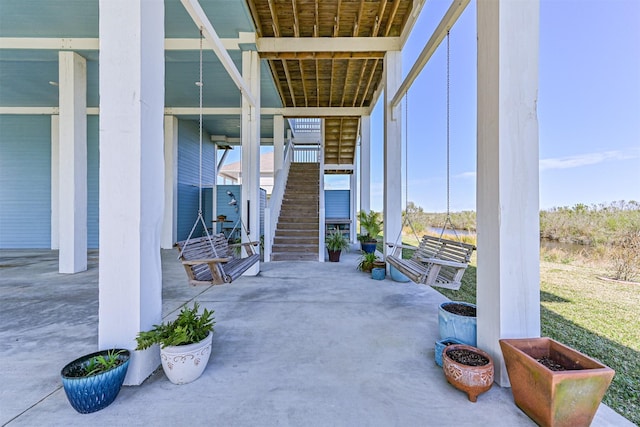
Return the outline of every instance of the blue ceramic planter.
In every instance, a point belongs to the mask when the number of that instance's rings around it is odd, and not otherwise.
[[[68,375],[79,367],[87,365],[90,359],[96,356],[106,356],[109,350],[105,350],[89,354],[81,357],[71,362],[64,367],[61,372],[62,381],[66,395],[72,407],[77,411],[84,414],[95,412],[104,408],[111,404],[115,399],[119,392],[125,378],[129,364],[130,354],[128,350],[122,349],[114,349],[123,352],[117,357],[124,362],[108,371],[85,377],[73,377]]]
[[[376,249],[377,245],[377,243],[375,242],[361,242],[361,248],[364,253],[374,253]]]
[[[371,272],[372,278],[375,280],[384,280],[386,276],[386,268],[373,268]]]
[[[402,273],[396,268],[392,265],[389,265],[389,269],[390,275],[393,281],[400,282],[409,282],[410,280],[407,276]]]
[[[476,305],[463,302],[450,302],[441,303],[438,312],[438,318],[440,338],[444,339],[448,337],[455,338],[468,345],[477,346],[477,317],[463,316],[448,312],[444,308],[445,306],[459,304],[476,308]]]
[[[445,348],[449,345],[456,344],[462,344],[462,342],[452,337],[449,337],[435,342],[435,361],[438,366],[443,367],[443,352]]]

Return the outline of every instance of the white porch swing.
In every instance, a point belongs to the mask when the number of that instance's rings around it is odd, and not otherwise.
[[[386,258],[387,262],[415,283],[457,290],[461,287],[461,280],[468,265],[475,246],[461,241],[451,221],[450,208],[450,111],[450,97],[449,79],[450,75],[449,44],[449,32],[447,32],[447,92],[446,137],[447,159],[447,215],[439,237],[425,235],[420,240],[416,234],[407,209],[409,197],[405,197],[405,218],[398,237],[395,243],[386,243],[391,252]],[[413,233],[420,242],[418,248],[401,244],[402,230],[407,222]],[[408,91],[405,100],[405,107],[406,145],[405,154],[408,160]],[[448,224],[457,240],[450,240],[442,238]],[[413,250],[412,256],[405,260],[402,255],[402,249]],[[405,180],[408,188],[408,179]]]
[[[202,170],[203,144],[202,140],[203,128],[202,112],[203,108],[203,35],[201,27],[200,32],[200,56],[199,81],[195,83],[199,88],[199,195],[198,199],[199,203],[197,218],[186,240],[175,243],[180,251],[179,257],[186,272],[191,285],[213,285],[229,283],[241,276],[248,269],[260,260],[260,255],[254,251],[253,246],[257,246],[258,242],[249,242],[229,245],[227,237],[223,233],[210,235],[203,216],[202,201]],[[200,223],[203,227],[204,236],[192,239],[193,233]],[[239,219],[242,231],[249,237],[243,222]],[[247,256],[241,257],[243,247]]]

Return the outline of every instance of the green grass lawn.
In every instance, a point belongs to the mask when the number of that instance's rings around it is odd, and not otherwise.
[[[597,277],[606,275],[601,269],[548,262],[541,262],[541,335],[553,338],[582,352],[602,362],[616,371],[614,379],[603,400],[608,406],[640,426],[640,284],[621,283],[602,280]],[[474,264],[465,271],[462,287],[457,291],[434,288],[453,300],[476,303],[476,269]]]

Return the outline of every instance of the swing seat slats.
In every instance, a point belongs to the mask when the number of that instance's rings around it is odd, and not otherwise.
[[[416,283],[456,290],[460,288],[463,275],[468,265],[475,246],[464,243],[431,236],[423,236],[418,248],[400,244],[386,243],[394,251],[385,258],[389,263],[410,279]],[[409,259],[402,259],[402,249],[409,249],[414,250],[413,256]]]
[[[211,235],[212,247],[207,236],[176,243],[177,248],[182,251],[181,260],[189,279],[190,285],[205,285],[230,283],[239,277],[248,269],[260,260],[260,255],[256,253],[253,248],[259,242],[249,242],[229,245],[226,237],[222,234]],[[248,255],[244,257],[236,256],[235,251],[243,247]]]

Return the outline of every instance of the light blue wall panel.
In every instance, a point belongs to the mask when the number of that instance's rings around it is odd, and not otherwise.
[[[51,165],[50,116],[34,116],[0,115],[0,248],[50,248],[51,186]]]
[[[325,190],[325,218],[350,218],[350,190]]]
[[[99,248],[99,117],[95,115],[87,116],[87,213],[87,244],[88,248]]]
[[[194,121],[180,120],[178,127],[178,212],[177,235],[178,240],[183,240],[187,238],[197,217],[199,202],[199,136],[198,123]],[[209,139],[209,134],[203,133],[203,185],[213,183],[214,160],[214,145]],[[200,236],[204,229],[199,225],[194,233],[195,236]]]

